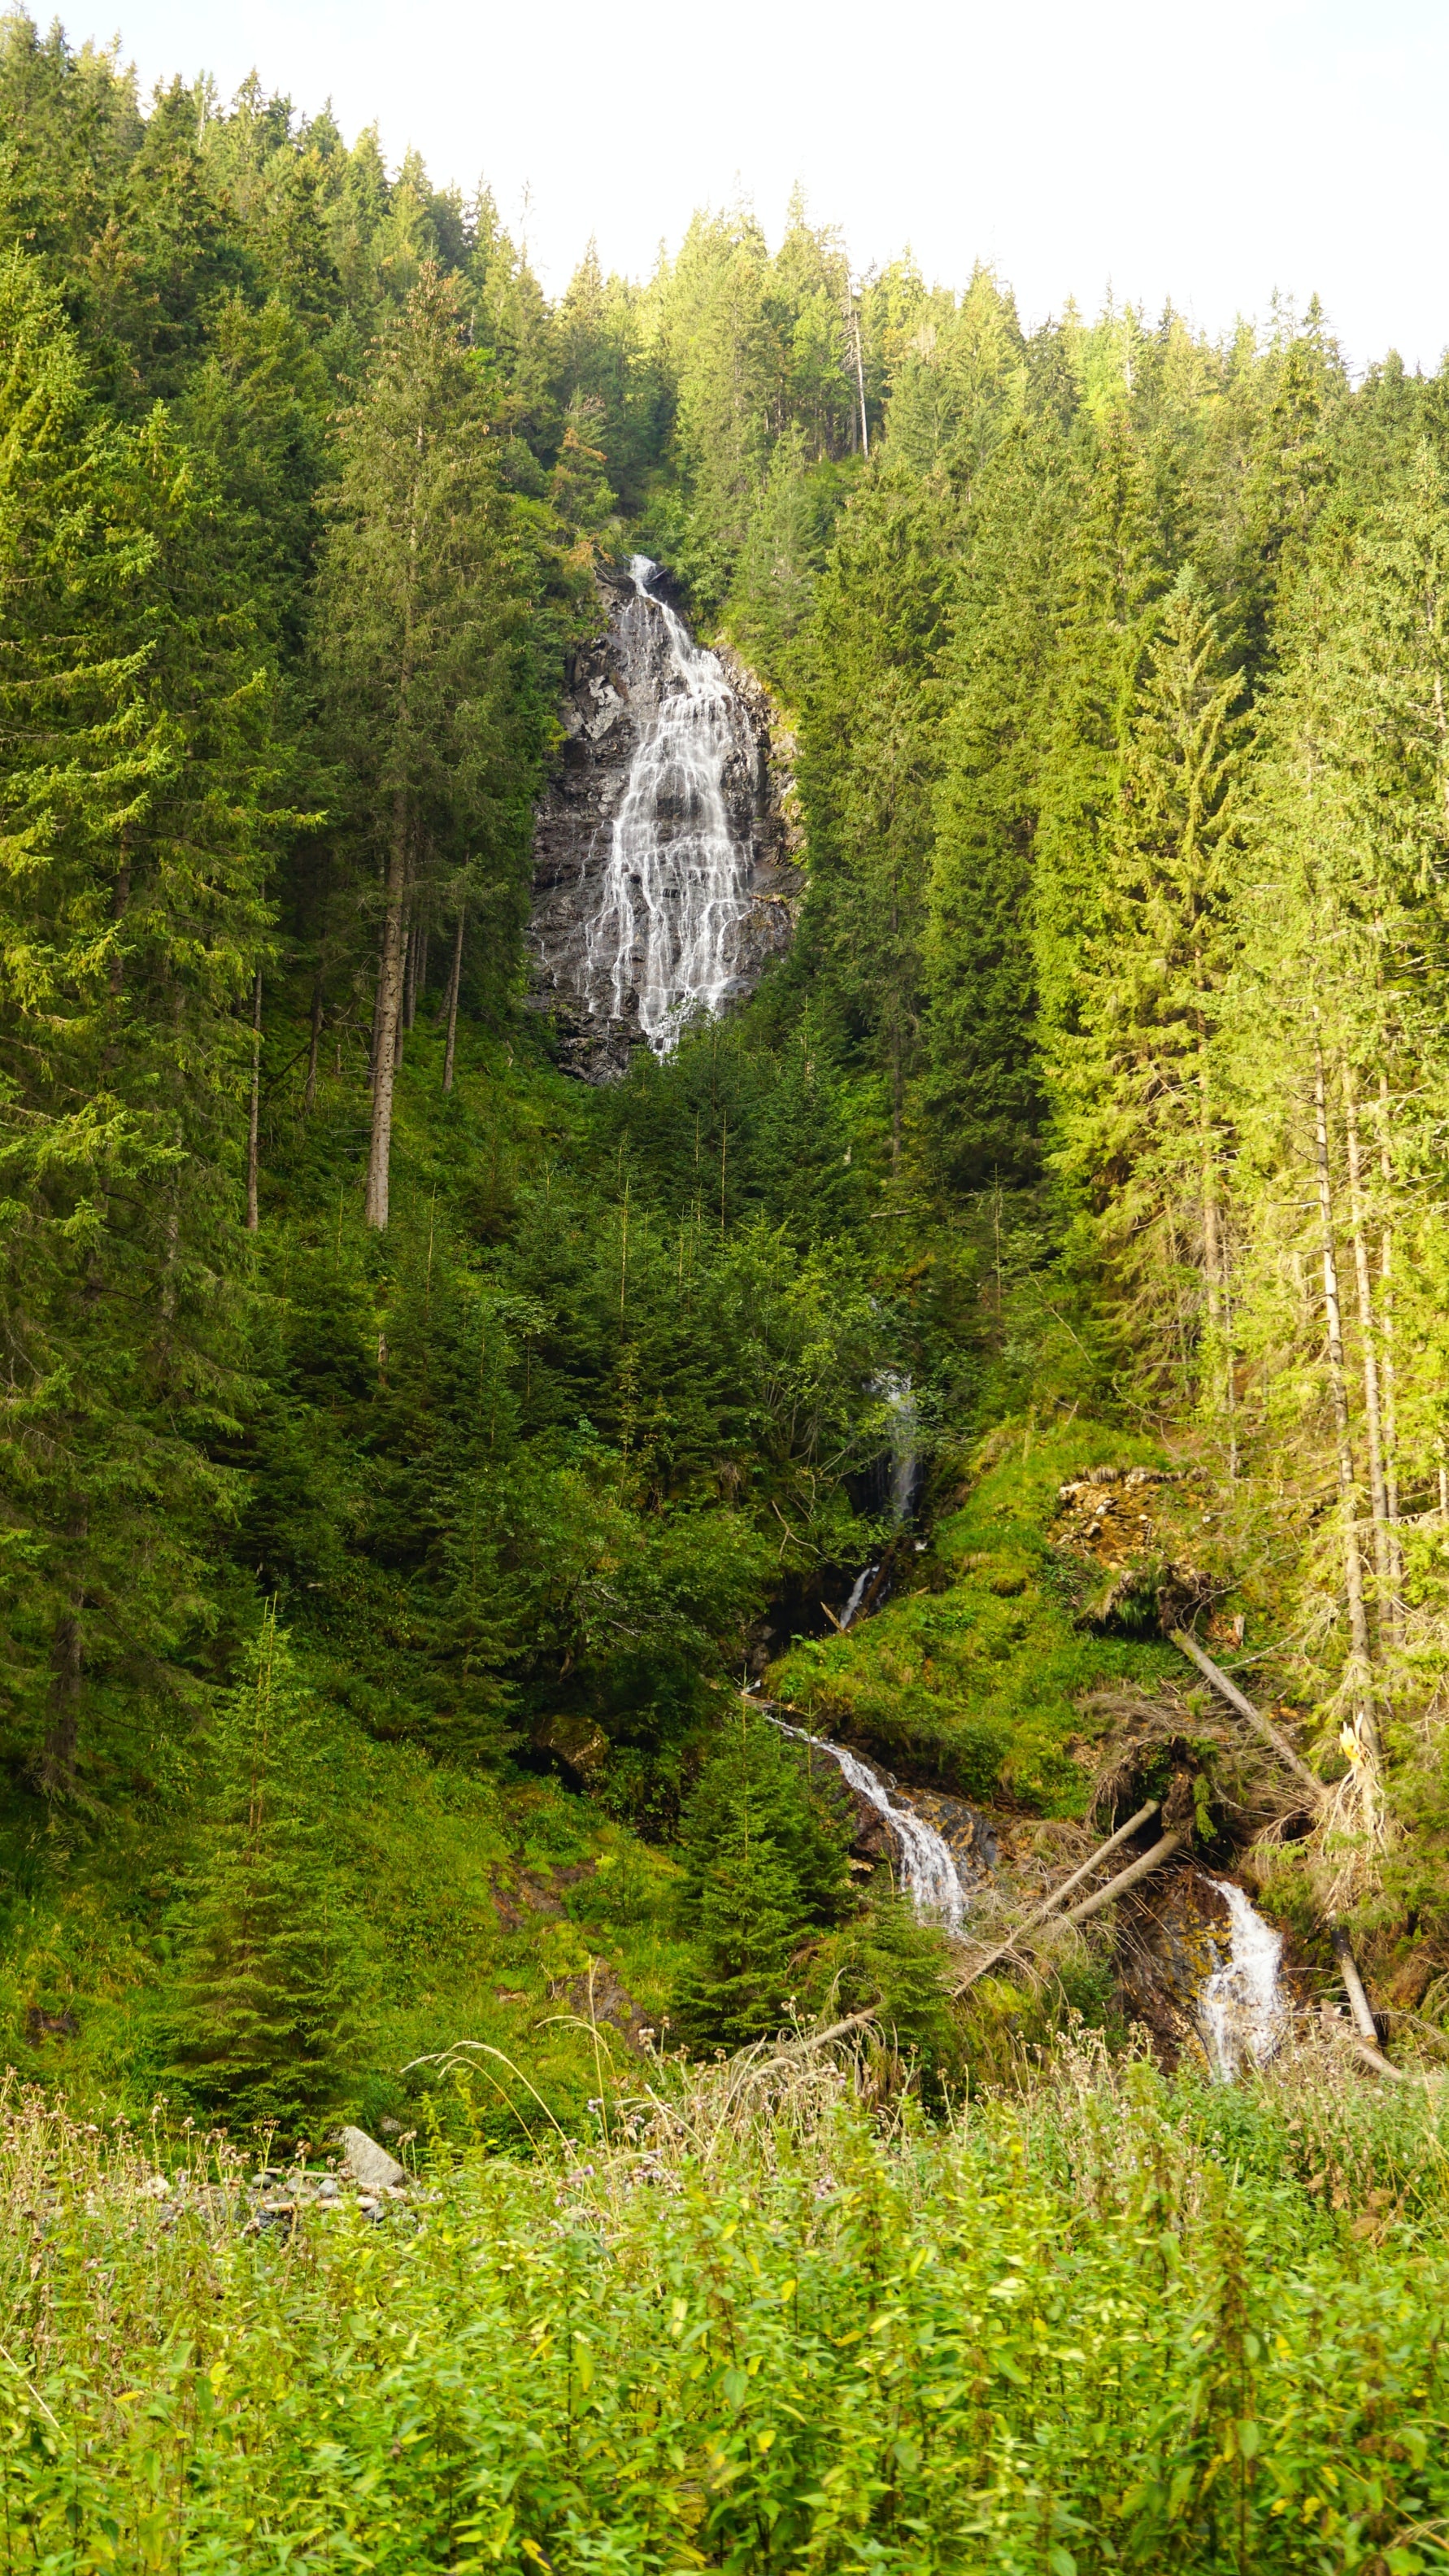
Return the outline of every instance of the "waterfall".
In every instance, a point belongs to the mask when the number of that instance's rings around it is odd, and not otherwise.
[[[858,1612],[867,1589],[880,1569],[879,1564],[864,1566],[855,1577],[851,1592],[839,1619],[838,1626],[842,1632],[848,1629]]]
[[[650,588],[659,566],[640,554],[629,563],[635,591],[619,619],[620,656],[639,735],[612,831],[598,906],[588,926],[582,981],[590,1011],[604,1018],[620,1018],[635,995],[641,1029],[657,1054],[672,1051],[684,1023],[696,1009],[715,1014],[739,983],[740,935],[750,913],[751,847],[732,834],[724,793],[729,763],[755,760],[753,740],[717,655],[696,644],[676,612]]]
[[[917,1443],[917,1408],[910,1376],[890,1371],[879,1382],[886,1399],[890,1417],[890,1501],[893,1520],[900,1524],[909,1518],[916,1498],[919,1470]]]
[[[910,1809],[893,1804],[880,1780],[866,1763],[843,1748],[788,1723],[766,1710],[769,1722],[793,1740],[815,1747],[836,1762],[849,1785],[867,1800],[887,1824],[900,1852],[900,1878],[910,1895],[918,1917],[953,1931],[961,1929],[965,1913],[965,1892],[950,1848],[943,1836]]]
[[[1213,1879],[1209,1883],[1223,1896],[1229,1910],[1231,1946],[1229,1960],[1213,1969],[1200,1991],[1198,2008],[1210,2065],[1219,2080],[1230,2081],[1247,2058],[1260,2068],[1274,2055],[1286,2032],[1287,2015],[1278,1972],[1284,1938],[1258,1914],[1243,1891],[1232,1882]]]

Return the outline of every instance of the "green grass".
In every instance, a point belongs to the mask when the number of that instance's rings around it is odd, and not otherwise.
[[[1092,1724],[1079,1705],[1090,1692],[1182,1669],[1180,1656],[1156,1640],[1095,1634],[1077,1622],[1084,1581],[1049,1541],[1061,1483],[1095,1463],[1158,1465],[1161,1455],[1150,1443],[1088,1422],[1044,1437],[1015,1436],[1009,1452],[981,1476],[964,1502],[936,1526],[928,1553],[916,1560],[914,1586],[843,1637],[798,1641],[772,1670],[771,1689],[827,1732],[842,1734],[944,1788],[986,1801],[999,1799],[1055,1817],[1082,1814],[1088,1789]]]
[[[432,2176],[430,2194],[370,2227],[351,2209],[248,2235],[232,2195],[193,2187],[230,2169],[200,2144],[178,2177],[175,2144],[80,2132],[56,2108],[8,2096],[0,2120],[0,2269],[8,2319],[0,2355],[1,2549],[12,2571],[378,2571],[551,2571],[551,2576],[902,2570],[902,2576],[1103,2576],[1107,2569],[1409,2576],[1444,2563],[1449,2497],[1446,2136],[1426,2096],[1320,2088],[1203,2091],[1067,2049],[1058,2076],[1021,2101],[979,2104],[954,2130],[865,2113],[873,2074],[799,2057],[748,2084],[735,2065],[531,2162],[473,2152]]]

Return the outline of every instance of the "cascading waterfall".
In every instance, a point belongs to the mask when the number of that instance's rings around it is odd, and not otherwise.
[[[848,1784],[868,1801],[887,1824],[900,1852],[900,1875],[919,1917],[955,1932],[963,1926],[967,1898],[950,1847],[937,1831],[909,1808],[896,1806],[871,1768],[845,1749],[765,1711],[771,1723],[791,1739],[814,1747],[836,1762]]]
[[[650,588],[659,566],[638,554],[629,563],[635,590],[620,619],[620,652],[639,738],[616,816],[597,910],[588,926],[583,978],[590,1010],[617,1019],[636,995],[640,1027],[657,1054],[669,1053],[691,1013],[716,1013],[738,983],[740,934],[750,910],[751,849],[731,832],[723,781],[731,759],[754,759],[753,743],[718,656],[695,643],[675,611]]]
[[[890,1423],[890,1501],[892,1517],[899,1524],[909,1519],[916,1499],[919,1470],[917,1443],[918,1416],[912,1381],[908,1375],[892,1371],[885,1374],[878,1383],[887,1403]]]
[[[1215,1968],[1201,1989],[1197,2008],[1210,2063],[1219,2080],[1230,2081],[1247,2058],[1260,2068],[1273,2057],[1287,2032],[1288,2015],[1279,1979],[1283,1937],[1258,1914],[1243,1891],[1232,1882],[1213,1879],[1209,1883],[1223,1896],[1229,1911],[1231,1948],[1229,1959]]]
[[[879,1564],[862,1567],[854,1581],[851,1592],[839,1618],[838,1627],[843,1632],[850,1627],[860,1608],[868,1587],[880,1570]]]

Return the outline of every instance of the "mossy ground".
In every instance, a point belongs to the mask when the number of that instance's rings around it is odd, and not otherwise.
[[[1061,1484],[1097,1465],[1161,1467],[1163,1454],[1153,1443],[1107,1426],[1078,1422],[1046,1435],[1023,1428],[996,1435],[996,1456],[959,1502],[945,1510],[897,1597],[846,1635],[797,1640],[770,1672],[770,1690],[826,1731],[877,1752],[899,1771],[975,1799],[1065,1817],[1084,1814],[1094,1765],[1094,1724],[1081,1703],[1095,1692],[1182,1674],[1181,1657],[1157,1636],[1099,1633],[1083,1620],[1087,1570],[1052,1540]]]

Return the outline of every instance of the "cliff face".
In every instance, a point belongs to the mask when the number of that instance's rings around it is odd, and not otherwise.
[[[680,1022],[746,995],[792,935],[803,881],[791,769],[793,749],[761,684],[731,654],[705,654],[687,637],[664,575],[635,570],[602,569],[598,577],[603,629],[572,656],[561,714],[565,738],[558,770],[537,810],[534,847],[534,1006],[553,1017],[563,1069],[593,1083],[618,1079],[641,1044],[668,1047]]]

